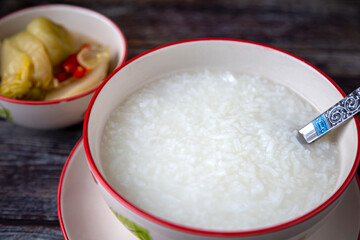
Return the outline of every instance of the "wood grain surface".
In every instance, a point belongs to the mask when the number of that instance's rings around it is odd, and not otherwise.
[[[329,76],[347,93],[360,86],[360,0],[241,0],[205,0],[201,1],[189,0],[77,0],[56,2],[78,5],[98,11],[113,20],[124,31],[128,44],[128,59],[150,49],[171,42],[194,38],[217,37],[244,39],[259,42],[283,49],[304,59],[319,68]],[[64,164],[71,150],[82,134],[82,124],[63,129],[48,131],[34,130],[16,126],[4,120],[0,121],[0,239],[63,239],[57,215],[57,194],[59,178]],[[35,5],[52,3],[52,1],[38,1],[0,0],[0,17],[17,10]]]

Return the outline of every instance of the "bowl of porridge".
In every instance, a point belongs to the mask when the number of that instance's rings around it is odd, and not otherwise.
[[[344,94],[338,86],[322,72],[303,60],[279,49],[257,43],[232,39],[198,39],[169,44],[147,52],[129,61],[110,75],[96,92],[89,106],[84,123],[84,145],[91,173],[105,200],[117,218],[131,231],[141,239],[238,239],[255,240],[307,239],[326,219],[327,214],[336,207],[354,176],[359,162],[359,121],[354,119],[312,144],[302,144],[297,139],[297,131],[342,98]]]

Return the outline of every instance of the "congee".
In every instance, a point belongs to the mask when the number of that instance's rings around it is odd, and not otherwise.
[[[310,145],[298,143],[297,130],[319,114],[311,105],[289,89],[263,77],[244,73],[206,69],[178,73],[161,78],[147,85],[127,98],[110,116],[105,127],[101,144],[101,158],[103,170],[107,180],[119,194],[136,206],[160,218],[179,224],[207,230],[228,231],[239,231],[260,228],[282,223],[300,216],[318,206],[335,191],[334,187],[338,176],[338,148],[335,141],[329,135]]]

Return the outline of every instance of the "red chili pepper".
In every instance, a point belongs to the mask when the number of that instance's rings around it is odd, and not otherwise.
[[[85,43],[85,44],[82,45],[81,49],[86,48],[90,48],[90,44]]]
[[[77,60],[77,53],[75,53],[70,55],[67,59],[65,59],[61,65],[61,71],[59,74],[55,75],[59,82],[65,81],[68,78],[72,76],[75,78],[81,78],[90,70],[79,64]],[[90,48],[90,44],[84,44],[81,48],[81,49],[86,48]]]
[[[66,80],[69,76],[66,72],[62,72],[58,73],[55,77],[59,82],[62,82]]]
[[[63,70],[67,73],[73,74],[75,72],[76,68],[79,64],[77,60],[77,54],[71,54],[62,64],[61,66]]]
[[[74,73],[73,72],[73,77],[78,79],[83,77],[88,71],[88,69],[80,65],[78,65]]]

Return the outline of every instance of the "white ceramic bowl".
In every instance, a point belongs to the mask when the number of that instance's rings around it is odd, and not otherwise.
[[[110,72],[120,65],[125,61],[127,52],[127,47],[125,38],[122,32],[116,24],[111,20],[103,15],[92,10],[80,7],[69,5],[53,4],[55,5],[43,5],[20,10],[5,16],[0,19],[0,38],[1,40],[23,30],[32,19],[39,16],[44,16],[62,25],[72,32],[79,33],[96,41],[105,46],[109,46],[111,50],[112,56],[110,64]],[[82,121],[84,117],[87,107],[96,88],[94,88],[88,91],[72,97],[53,101],[31,101],[15,100],[0,96],[0,115],[17,124],[27,127],[41,129],[49,129],[65,127]]]
[[[178,225],[152,215],[134,205],[116,192],[107,181],[101,168],[100,149],[100,141],[105,123],[109,115],[126,97],[146,84],[156,79],[161,75],[179,71],[200,68],[220,68],[232,71],[257,74],[285,85],[306,99],[321,112],[340,100],[344,95],[337,85],[323,73],[304,61],[290,54],[275,48],[256,43],[238,40],[222,39],[200,39],[171,44],[155,49],[133,59],[117,70],[104,82],[96,92],[89,106],[84,123],[84,145],[90,169],[105,200],[113,210],[134,224],[140,227],[140,231],[151,239],[159,240],[172,239],[179,240],[192,239],[226,239],[257,240],[303,240],[319,227],[326,218],[328,214],[340,201],[349,184],[355,175],[360,156],[359,144],[360,126],[358,119],[352,120],[338,131],[340,154],[340,173],[335,188],[335,193],[318,207],[296,219],[269,227],[247,231],[233,231],[227,232],[202,230]]]

